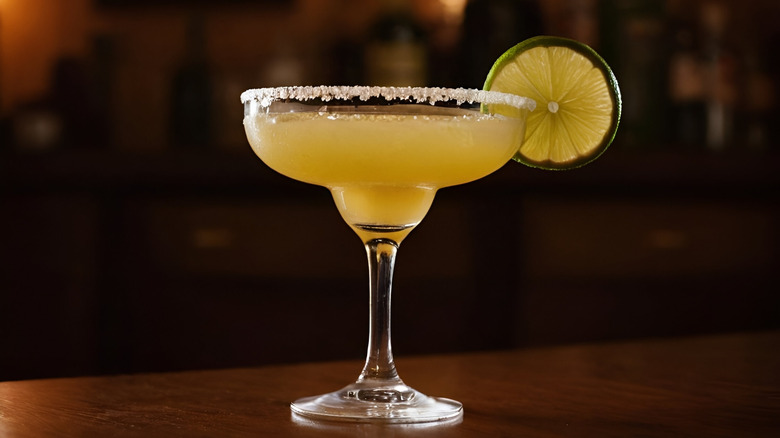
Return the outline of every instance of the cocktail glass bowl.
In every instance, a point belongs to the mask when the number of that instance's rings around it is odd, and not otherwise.
[[[438,189],[479,179],[497,170],[513,157],[524,139],[526,114],[536,105],[532,100],[502,93],[462,89],[371,87],[287,87],[248,90],[241,96],[245,109],[244,124],[248,139],[256,154],[272,169],[291,178],[328,188],[342,217],[361,239],[366,249],[369,268],[369,336],[366,363],[356,381],[331,393],[296,400],[290,405],[293,413],[320,419],[409,423],[450,420],[463,414],[462,403],[445,398],[428,396],[406,385],[398,375],[392,354],[390,306],[394,263],[399,245],[427,213]],[[327,248],[318,248],[315,256],[327,257]]]

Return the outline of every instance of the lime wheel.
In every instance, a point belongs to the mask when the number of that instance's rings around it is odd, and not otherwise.
[[[499,91],[528,97],[537,101],[537,109],[528,115],[525,139],[514,158],[521,163],[534,167],[553,170],[572,169],[586,164],[597,158],[608,148],[616,134],[622,109],[621,95],[617,80],[607,63],[589,46],[567,38],[547,36],[538,36],[521,42],[504,53],[495,63],[489,73],[484,86],[484,90]]]

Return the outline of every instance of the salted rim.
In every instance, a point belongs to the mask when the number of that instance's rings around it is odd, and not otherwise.
[[[268,107],[273,101],[288,99],[305,100],[318,99],[329,101],[334,99],[343,100],[358,98],[363,101],[377,97],[382,97],[388,100],[413,100],[419,103],[426,103],[433,104],[444,101],[456,101],[458,105],[463,103],[500,104],[533,111],[536,106],[536,102],[529,98],[502,92],[459,88],[419,87],[389,87],[367,86],[290,86],[284,87],[249,89],[241,94],[241,103],[244,104],[253,100],[259,102],[261,106]]]

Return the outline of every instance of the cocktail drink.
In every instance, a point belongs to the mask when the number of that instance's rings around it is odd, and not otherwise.
[[[534,100],[499,92],[456,89],[371,87],[285,87],[249,90],[241,96],[245,107],[244,124],[249,141],[257,155],[272,169],[291,178],[328,188],[342,217],[363,241],[367,251],[370,279],[369,337],[366,363],[356,382],[332,393],[298,400],[290,405],[295,413],[320,418],[401,422],[437,421],[460,416],[462,404],[452,400],[427,396],[404,384],[397,373],[392,356],[390,322],[390,299],[394,261],[399,244],[427,213],[438,189],[474,181],[499,169],[515,155],[525,136],[526,116],[535,106]]]
[[[499,169],[512,158],[531,167],[552,170],[572,169],[590,163],[603,153],[615,138],[623,105],[617,81],[608,65],[593,49],[576,41],[560,37],[540,36],[523,41],[505,52],[489,70],[483,91],[458,89],[373,87],[288,87],[247,90],[242,96],[245,130],[255,152],[269,167],[291,178],[329,188],[342,217],[364,242],[368,257],[370,284],[369,336],[366,363],[357,380],[338,391],[297,400],[290,405],[294,413],[317,418],[395,422],[429,422],[458,418],[462,413],[461,403],[448,399],[427,396],[402,383],[394,365],[390,337],[390,300],[394,262],[398,246],[427,213],[438,189],[479,179]]]
[[[397,244],[420,222],[429,209],[437,189],[476,180],[500,168],[516,153],[524,134],[524,113],[530,104],[528,100],[499,93],[458,90],[440,90],[350,87],[304,87],[295,89],[251,90],[244,95],[246,102],[245,126],[250,143],[259,157],[271,168],[286,176],[330,189],[339,210],[345,220],[365,242],[377,238],[393,239]],[[519,106],[517,117],[494,116],[480,111],[479,98],[499,104],[506,100]],[[281,96],[293,92],[299,98],[311,95],[310,99],[293,103],[279,97],[266,107],[260,104],[269,95]],[[375,97],[369,101],[339,99],[330,96],[345,96],[371,92]],[[467,100],[460,102],[445,97],[448,92]],[[436,100],[429,104],[426,92]],[[320,100],[327,95],[327,104]],[[419,103],[414,96],[424,99]]]

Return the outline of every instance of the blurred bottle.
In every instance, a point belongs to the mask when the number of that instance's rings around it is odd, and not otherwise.
[[[296,45],[289,36],[278,36],[274,48],[274,52],[265,64],[262,74],[261,83],[265,86],[271,87],[300,85],[306,83],[304,79],[304,72],[305,70],[301,55]]]
[[[598,51],[612,68],[619,82],[623,99],[623,110],[621,120],[621,127],[618,134],[627,145],[644,148],[663,146],[669,139],[669,130],[667,124],[668,110],[668,58],[664,2],[653,0],[602,0],[599,5],[600,33]]]
[[[94,149],[106,147],[108,142],[108,125],[107,112],[102,104],[101,90],[97,87],[95,71],[86,59],[70,56],[63,56],[55,62],[51,73],[50,90],[44,96],[19,106],[13,115],[12,127],[15,145],[18,150],[24,152],[42,152],[61,148],[74,149]]]
[[[330,62],[326,64],[327,69],[327,82],[340,85],[349,85],[360,84],[364,82],[363,75],[364,63],[363,59],[364,53],[364,48],[360,41],[356,38],[350,38],[346,36],[340,36],[333,43],[328,52],[328,58]]]
[[[764,150],[768,148],[771,142],[777,140],[772,138],[772,114],[776,112],[776,84],[772,79],[767,60],[772,58],[765,53],[772,53],[759,47],[749,47],[744,53],[744,103],[741,113],[741,128],[740,132],[744,132],[744,138],[736,139],[748,148],[756,150]]]
[[[186,148],[201,148],[209,146],[212,141],[212,83],[206,51],[206,45],[205,24],[202,16],[195,14],[190,17],[187,28],[185,56],[173,79],[171,101],[171,140],[175,146]]]
[[[463,19],[462,36],[453,74],[456,78],[456,86],[481,89],[493,64],[504,52],[525,39],[544,33],[544,29],[541,11],[536,0],[472,0],[466,6]]]
[[[368,41],[364,49],[364,71],[366,85],[391,86],[425,86],[428,81],[428,57],[427,38],[425,30],[416,20],[408,0],[383,0],[380,15],[370,28],[368,36]]]
[[[707,147],[713,150],[720,150],[733,141],[734,114],[738,93],[737,89],[738,63],[734,52],[729,46],[726,33],[729,12],[724,4],[717,1],[710,1],[702,4],[700,14],[702,26],[703,49],[704,57],[704,78],[706,97],[706,134],[705,139]]]
[[[758,150],[767,150],[771,148],[777,151],[780,146],[780,109],[778,105],[778,96],[780,92],[780,57],[774,55],[780,42],[780,28],[774,28],[759,40],[755,37],[747,41],[743,53],[744,62],[743,83],[745,96],[740,127],[746,134],[748,147]]]
[[[670,2],[669,13],[670,40],[671,54],[669,64],[670,125],[672,129],[672,142],[691,147],[700,147],[705,144],[706,108],[706,95],[704,71],[704,58],[701,45],[701,38],[695,10],[689,7],[694,5],[686,0],[679,2]]]
[[[568,0],[562,7],[564,26],[566,36],[594,47],[598,46],[599,31],[598,10],[598,3],[593,0]]]
[[[106,130],[107,125],[106,116],[99,101],[99,94],[95,84],[94,72],[85,59],[70,57],[63,57],[56,62],[53,73],[51,97],[55,110],[62,122],[63,126],[62,138],[63,146],[75,149],[88,149],[105,147],[107,139]]]
[[[780,93],[780,57],[776,56],[768,56],[777,52],[777,47],[780,46],[780,30],[776,27],[766,38],[762,53],[767,55],[762,58],[765,70],[761,73],[766,75],[767,84],[769,95],[767,96],[769,101],[766,109],[762,111],[767,127],[767,145],[776,151],[780,149],[780,108],[778,108],[778,96]]]
[[[113,128],[114,118],[114,87],[116,76],[116,43],[113,36],[105,34],[98,34],[93,39],[93,48],[90,62],[94,77],[92,86],[96,111],[95,113],[96,135],[101,144],[108,148],[114,146],[114,132]]]

